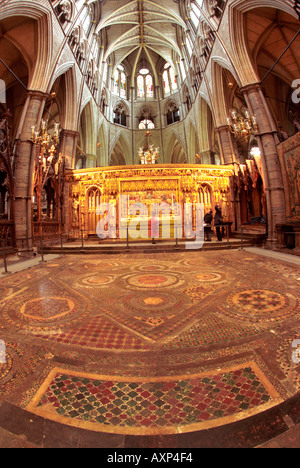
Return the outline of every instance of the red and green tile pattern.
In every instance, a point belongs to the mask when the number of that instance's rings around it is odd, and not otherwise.
[[[199,424],[249,411],[271,402],[274,396],[253,369],[250,364],[233,370],[203,374],[180,380],[173,380],[169,378],[159,379],[146,382],[127,380],[118,381],[94,377],[90,375],[73,374],[59,369],[53,372],[51,377],[43,387],[43,393],[35,397],[33,402],[29,404],[29,409],[43,416],[45,410],[49,418],[49,413],[70,423],[88,423],[116,431],[121,428],[147,431],[154,431],[172,427],[172,432],[176,428]]]

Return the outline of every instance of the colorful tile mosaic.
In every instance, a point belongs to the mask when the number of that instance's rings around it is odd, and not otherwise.
[[[2,317],[9,323],[18,328],[35,331],[40,330],[50,330],[53,328],[57,329],[64,326],[82,319],[89,313],[93,312],[94,306],[88,297],[84,296],[79,292],[69,289],[69,285],[61,285],[57,278],[54,282],[51,278],[46,278],[41,285],[36,286],[35,282],[29,283],[30,287],[24,289],[17,294],[11,300],[4,303],[1,313]]]
[[[28,411],[63,422],[91,428],[95,430],[120,433],[140,430],[139,433],[160,433],[161,429],[166,433],[182,432],[214,422],[217,426],[217,420],[225,420],[237,415],[241,418],[262,408],[270,407],[280,400],[278,394],[254,363],[248,363],[242,367],[224,370],[220,372],[207,373],[181,378],[150,379],[146,382],[130,379],[121,379],[76,373],[62,369],[53,369],[37,394],[27,407]]]
[[[75,345],[83,347],[98,349],[107,349],[130,350],[136,351],[143,349],[149,349],[148,345],[138,338],[126,332],[121,328],[100,317],[95,317],[88,320],[83,324],[53,335],[51,337],[37,334],[36,337],[54,341],[54,342],[67,345]]]
[[[227,302],[228,302],[229,315],[236,316],[241,316],[252,322],[270,322],[279,321],[287,318],[287,317],[291,318],[292,316],[300,311],[298,301],[293,296],[270,290],[246,290],[230,295]]]
[[[299,274],[293,266],[268,260],[265,269],[263,259],[248,252],[203,252],[150,255],[98,256],[68,256],[21,273],[0,279],[0,338],[17,346],[7,346],[7,366],[0,367],[0,398],[56,421],[99,431],[134,434],[156,434],[195,430],[225,423],[254,414],[296,394],[299,388],[299,366],[292,362],[291,339],[299,339],[300,312],[299,307],[300,287]]]
[[[229,323],[217,317],[213,314],[209,314],[204,317],[194,326],[177,336],[172,340],[165,344],[165,348],[185,348],[203,346],[214,345],[227,342],[239,340],[248,337],[258,335],[262,331],[255,326],[245,326],[247,325],[240,326],[234,323]]]

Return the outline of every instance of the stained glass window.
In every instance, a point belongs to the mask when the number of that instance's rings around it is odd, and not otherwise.
[[[126,99],[127,95],[127,79],[125,71],[125,68],[121,65],[119,65],[115,71],[113,77],[113,81],[112,90],[113,94],[120,96],[125,99]]]
[[[151,75],[147,75],[146,80],[146,93],[148,98],[153,98],[154,96],[154,90],[153,83],[153,79]]]
[[[164,90],[165,95],[170,94],[171,90],[170,86],[169,75],[167,70],[165,70],[163,74],[163,78]]]
[[[126,98],[126,93],[127,89],[126,82],[126,76],[124,72],[122,72],[121,75],[121,80],[120,95],[121,97]]]
[[[184,63],[185,62],[181,60],[180,63],[180,67],[182,76],[182,80],[184,81],[186,77],[186,71]]]
[[[117,95],[119,94],[119,72],[117,69],[114,74],[114,78],[113,93]]]
[[[145,95],[144,81],[144,77],[141,75],[139,75],[137,79],[137,94],[139,98],[143,98]]]
[[[140,122],[139,127],[140,130],[150,130],[155,128],[155,126],[152,120],[145,119]]]
[[[178,87],[176,77],[175,72],[173,68],[170,68],[170,72],[171,86],[173,91],[177,91]]]

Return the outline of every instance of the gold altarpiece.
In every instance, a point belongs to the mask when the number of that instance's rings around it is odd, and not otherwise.
[[[83,232],[85,237],[96,235],[96,228],[101,218],[98,210],[99,204],[107,204],[114,207],[116,214],[117,236],[118,238],[123,223],[127,224],[130,219],[130,208],[133,204],[141,203],[148,208],[145,214],[148,218],[149,224],[151,219],[151,207],[155,204],[167,204],[171,207],[182,206],[180,213],[176,213],[176,209],[171,212],[171,220],[176,221],[176,217],[183,216],[185,204],[189,204],[195,220],[197,203],[204,204],[205,210],[218,204],[222,206],[224,221],[233,222],[233,210],[231,198],[231,183],[234,173],[234,166],[184,165],[166,165],[140,166],[112,167],[66,171],[66,195],[68,199],[66,206],[69,206],[67,228],[69,237],[78,238]],[[127,197],[128,209],[123,214],[119,203],[122,195]],[[160,215],[162,219],[164,215],[162,211]]]

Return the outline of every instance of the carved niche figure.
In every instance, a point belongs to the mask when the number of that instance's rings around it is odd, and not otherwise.
[[[291,205],[292,210],[295,214],[299,214],[300,206],[300,156],[296,152],[289,154],[286,158],[286,163],[287,171],[290,183],[291,192],[292,198],[292,207]]]
[[[79,225],[79,206],[80,204],[78,195],[74,195],[72,201],[72,223],[73,227],[78,227]]]

